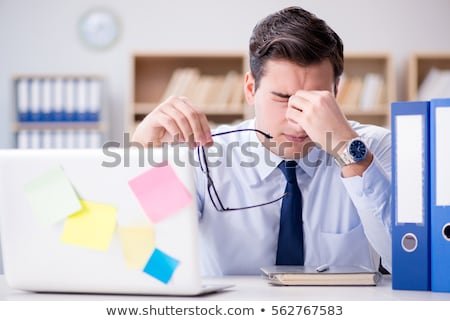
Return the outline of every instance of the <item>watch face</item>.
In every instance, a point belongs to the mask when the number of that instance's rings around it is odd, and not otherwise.
[[[80,20],[78,27],[80,36],[82,40],[88,47],[96,49],[104,49],[110,47],[117,39],[119,35],[119,22],[116,16],[111,12],[105,9],[93,9],[85,14]]]
[[[356,162],[361,161],[365,159],[367,154],[367,148],[365,144],[361,140],[357,139],[354,139],[349,146],[349,150],[348,148],[349,153]]]

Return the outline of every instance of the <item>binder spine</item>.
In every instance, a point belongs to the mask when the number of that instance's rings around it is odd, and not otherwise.
[[[29,81],[25,78],[21,78],[16,80],[15,85],[16,102],[17,108],[17,117],[20,122],[26,122],[31,120],[30,100],[29,87]]]
[[[431,219],[431,290],[438,292],[450,292],[450,146],[449,142],[450,136],[450,98],[445,99],[431,99],[431,132],[430,136],[431,158],[430,168],[431,182]]]
[[[392,135],[392,245],[393,264],[392,269],[392,288],[402,290],[430,290],[430,235],[429,179],[429,102],[425,101],[415,102],[394,102],[391,107]]]

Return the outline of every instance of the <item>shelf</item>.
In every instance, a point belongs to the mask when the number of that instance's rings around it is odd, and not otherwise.
[[[337,100],[348,119],[357,121],[363,123],[375,124],[380,126],[389,127],[389,123],[390,103],[396,99],[396,90],[394,73],[391,56],[387,53],[344,53],[344,74],[341,78]]]
[[[134,128],[136,122],[142,119],[170,95],[185,96],[200,110],[205,113],[209,120],[213,123],[225,123],[246,118],[243,90],[243,75],[247,68],[245,55],[241,53],[213,53],[137,53],[132,56],[132,94],[130,128]]]
[[[242,116],[242,111],[245,107],[244,103],[239,105],[239,106],[231,108],[227,105],[223,104],[208,104],[208,110],[202,110],[199,106],[199,109],[209,115],[215,116],[219,116],[224,115],[222,116],[238,115]],[[160,104],[158,103],[135,103],[134,113],[140,115],[146,115],[152,111]]]
[[[386,116],[386,112],[385,111],[387,107],[383,107],[383,109],[382,111],[364,112],[357,112],[359,111],[354,112],[350,112],[346,113],[346,116],[363,117],[384,117]]]
[[[450,52],[445,53],[443,52],[429,52],[427,53],[424,52],[420,53],[416,53],[411,56],[409,60],[407,77],[408,91],[408,100],[416,100],[420,99],[441,98],[450,97],[450,89],[445,87],[445,82],[450,83]],[[430,90],[423,87],[421,93],[419,94],[421,86],[424,85],[424,82],[428,75],[429,80],[428,85],[434,89]],[[429,72],[433,70],[437,72],[433,75]],[[438,89],[442,86],[442,90]],[[435,96],[441,96],[439,97],[433,97]],[[445,73],[448,75],[443,75]]]
[[[132,77],[133,86],[130,118],[131,124],[128,128],[133,128],[136,122],[141,120],[165,99],[172,92],[166,88],[180,88],[170,85],[175,73],[181,69],[187,69],[186,73],[190,73],[191,81],[195,82],[202,77],[224,77],[231,71],[242,76],[248,68],[246,55],[239,53],[220,54],[214,53],[142,53],[132,55],[133,72]],[[376,124],[382,126],[388,126],[389,118],[389,104],[396,99],[395,82],[391,56],[386,53],[345,53],[344,71],[346,79],[361,78],[361,84],[368,74],[378,74],[383,86],[380,95],[380,100],[364,109],[360,108],[359,99],[350,103],[346,102],[341,104],[344,112],[349,119]],[[242,82],[237,90],[242,94],[239,99],[239,103],[229,104],[210,102],[206,104],[196,104],[194,96],[199,93],[191,88],[190,95],[186,95],[192,103],[205,113],[210,121],[214,123],[225,123],[242,119],[247,119],[253,115],[250,109],[245,105]]]
[[[13,131],[26,130],[65,130],[72,129],[77,130],[81,129],[92,130],[98,130],[105,131],[107,126],[103,123],[95,122],[16,122],[13,127]]]
[[[16,148],[96,148],[101,146],[102,141],[106,139],[107,124],[105,123],[104,88],[104,81],[101,76],[88,74],[26,74],[13,76],[14,103],[12,107],[15,118],[12,128]]]

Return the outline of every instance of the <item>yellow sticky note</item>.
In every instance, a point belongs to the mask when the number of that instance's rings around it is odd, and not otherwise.
[[[117,211],[115,207],[109,205],[92,202],[84,200],[81,200],[82,208],[83,209],[68,217],[65,223],[61,241],[65,243],[86,247],[94,249],[106,251],[108,248],[112,238],[115,229],[117,218]]]
[[[145,265],[149,258],[155,247],[155,242],[154,231],[152,226],[140,226],[138,227],[119,227],[118,230],[123,252],[127,267],[131,268],[142,269]]]

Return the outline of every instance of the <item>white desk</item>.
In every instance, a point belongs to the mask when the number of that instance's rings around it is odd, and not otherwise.
[[[209,294],[199,297],[177,297],[126,295],[79,294],[32,293],[12,289],[7,286],[3,275],[0,275],[0,300],[29,301],[54,301],[63,300],[67,301],[106,300],[111,301],[144,300],[148,301],[162,300],[166,301],[185,300],[230,301],[243,301],[247,300],[260,301],[381,301],[393,301],[397,300],[406,301],[412,300],[421,301],[431,300],[450,301],[450,293],[441,293],[422,291],[406,291],[392,290],[390,276],[385,276],[377,286],[346,287],[300,286],[271,286],[259,276],[240,276],[226,277],[219,279],[209,279],[210,283],[230,283],[235,285],[234,287],[218,293]]]

